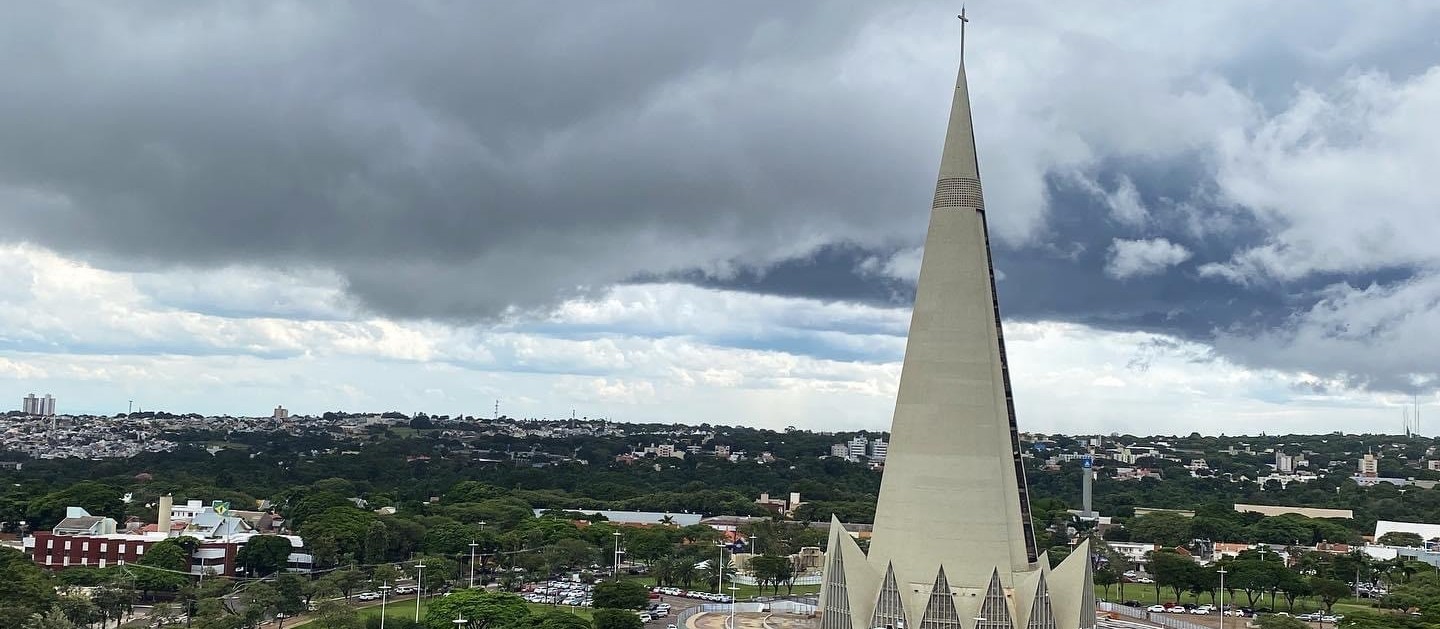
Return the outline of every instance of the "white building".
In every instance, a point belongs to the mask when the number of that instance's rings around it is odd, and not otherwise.
[[[1275,452],[1275,468],[1277,472],[1284,473],[1290,473],[1294,471],[1295,467],[1295,457],[1280,451]]]
[[[21,412],[27,415],[38,416],[52,416],[56,414],[56,400],[52,395],[46,394],[42,397],[37,397],[33,392],[22,399],[22,407]]]
[[[869,457],[873,460],[878,461],[884,461],[888,454],[888,442],[883,439],[878,438],[871,441]]]
[[[282,406],[277,405],[277,406],[272,413],[272,418],[279,420],[284,420],[289,418],[289,411]]]
[[[864,435],[857,435],[848,442],[849,454],[850,458],[856,459],[867,456],[869,441]]]
[[[1359,460],[1358,465],[1359,476],[1369,478],[1373,478],[1378,477],[1378,458],[1373,454],[1367,453]]]

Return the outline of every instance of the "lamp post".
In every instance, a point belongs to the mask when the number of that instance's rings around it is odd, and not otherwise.
[[[717,541],[716,544],[719,550],[719,556],[717,560],[717,585],[716,594],[718,595],[722,593],[724,573],[725,566],[724,555],[725,543]]]
[[[380,629],[384,629],[386,613],[385,612],[388,592],[393,588],[383,581],[381,586],[378,588],[380,591],[382,600],[380,622]]]
[[[1219,625],[1219,629],[1224,629],[1224,621],[1226,614],[1225,600],[1224,597],[1225,592],[1224,581],[1227,572],[1222,566],[1217,572],[1219,576],[1220,616]]]
[[[423,597],[424,586],[423,588],[423,570],[425,567],[423,561],[416,563],[417,573],[417,589],[415,615],[414,619],[417,624],[419,621],[421,600]]]
[[[731,592],[730,611],[729,623],[728,625],[729,629],[734,629],[735,625],[734,618],[735,620],[736,606],[736,598],[737,587],[734,582],[732,576],[732,581],[729,587]]]
[[[475,557],[476,549],[479,544],[472,540],[469,544],[470,550],[470,563],[469,586],[472,590],[475,586]]]
[[[451,622],[456,626],[456,629],[460,629],[468,624],[469,621],[463,618],[463,612],[458,614],[456,619]]]
[[[612,533],[615,540],[615,547],[612,568],[612,576],[614,580],[618,581],[618,571],[620,560],[620,546],[622,535],[618,530]]]

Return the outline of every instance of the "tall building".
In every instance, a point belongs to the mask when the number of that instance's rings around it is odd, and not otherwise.
[[[289,411],[282,406],[277,406],[272,413],[272,419],[281,420],[285,420],[289,418]]]
[[[867,437],[863,435],[858,435],[848,441],[849,455],[851,459],[858,459],[867,456],[869,441]]]
[[[37,397],[33,392],[22,399],[22,405],[21,412],[27,415],[38,416],[52,416],[56,414],[56,400],[52,395],[46,394],[42,397]]]
[[[888,442],[880,438],[870,441],[870,448],[869,459],[876,461],[884,461],[888,455]]]
[[[1296,457],[1277,450],[1275,454],[1275,467],[1277,472],[1284,473],[1291,473],[1295,471]]]
[[[962,57],[934,196],[883,477],[868,554],[832,519],[820,604],[822,629],[916,628],[927,629],[1076,629],[1096,626],[1088,541],[1052,571],[1034,539],[994,280],[964,66]]]
[[[1358,465],[1359,476],[1370,478],[1378,477],[1378,459],[1373,453],[1367,453],[1359,460]]]

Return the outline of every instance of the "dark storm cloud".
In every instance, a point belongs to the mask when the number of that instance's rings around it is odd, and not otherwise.
[[[0,26],[0,53],[26,62],[6,65],[7,98],[0,100],[0,215],[10,239],[31,240],[108,265],[318,265],[335,268],[362,303],[386,315],[481,319],[512,307],[534,307],[644,271],[663,272],[739,257],[755,263],[796,254],[844,233],[883,233],[879,211],[890,199],[924,196],[919,156],[895,150],[901,143],[939,144],[902,127],[832,133],[844,120],[871,119],[886,96],[835,84],[844,51],[876,9],[872,2],[745,3],[718,8],[632,1],[602,5],[578,3],[548,11],[508,4],[355,5],[324,3],[137,5],[28,5]],[[933,111],[943,110],[944,81],[937,83]]]
[[[106,268],[165,270],[231,266],[333,272],[359,306],[385,316],[479,322],[639,279],[664,278],[761,292],[904,306],[911,287],[875,261],[920,244],[953,75],[955,29],[951,2],[899,6],[856,0],[708,5],[644,1],[550,5],[490,3],[33,3],[12,5],[0,25],[0,85],[0,240],[34,242]],[[1377,68],[1402,81],[1440,64],[1439,11],[1422,4],[1348,5],[1336,16],[1304,6],[1209,3],[1200,8],[1137,2],[1107,10],[1020,2],[989,6],[986,27],[975,32],[970,74],[1005,313],[1021,319],[1054,319],[1218,341],[1219,352],[1248,364],[1336,374],[1397,388],[1422,368],[1423,356],[1397,361],[1329,341],[1380,336],[1408,311],[1430,309],[1425,255],[1362,260],[1275,277],[1245,273],[1248,251],[1304,249],[1281,236],[1307,208],[1243,207],[1218,182],[1226,149],[1245,155],[1264,149],[1253,130],[1303,99],[1297,83],[1322,85]],[[1352,334],[1332,322],[1353,312],[1376,319]],[[1364,116],[1405,90],[1374,80],[1391,92],[1355,107]],[[1322,171],[1297,178],[1296,189],[1337,184]],[[1283,143],[1274,162],[1289,162],[1295,147]]]

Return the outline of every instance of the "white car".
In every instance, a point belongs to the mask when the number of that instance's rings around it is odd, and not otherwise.
[[[1156,604],[1158,605],[1153,605],[1145,609],[1149,612],[1162,613],[1169,611],[1165,606]]]
[[[362,592],[356,596],[357,599],[363,601],[369,601],[378,600],[380,597],[380,595],[374,592]]]

